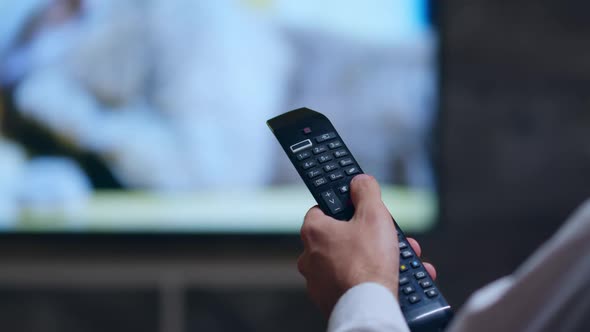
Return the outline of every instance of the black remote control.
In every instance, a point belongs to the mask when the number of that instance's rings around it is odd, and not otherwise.
[[[267,121],[267,124],[274,134],[324,213],[337,219],[347,221],[354,215],[354,207],[350,199],[349,184],[354,176],[363,172],[353,156],[327,117],[320,113],[307,108],[301,108],[283,114]],[[399,303],[409,326],[412,331],[442,331],[452,317],[452,310],[437,288],[408,242],[404,234],[393,219],[398,234],[400,253],[399,293]]]

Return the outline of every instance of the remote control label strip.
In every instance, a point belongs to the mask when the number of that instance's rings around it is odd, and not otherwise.
[[[340,220],[347,221],[354,215],[354,207],[350,199],[349,186],[353,176],[364,173],[346,145],[329,120],[321,113],[305,108],[301,108],[283,114],[267,121],[267,124],[281,145],[321,209],[326,214]],[[442,331],[452,317],[452,310],[424,268],[422,263],[409,244],[405,236],[394,220],[398,235],[400,254],[399,290],[399,302],[403,313],[412,331]]]

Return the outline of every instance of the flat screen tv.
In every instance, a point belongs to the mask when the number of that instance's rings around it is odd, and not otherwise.
[[[383,199],[402,227],[409,232],[424,232],[435,225],[438,213],[435,172],[429,151],[438,110],[438,32],[432,18],[432,2],[424,0],[313,1],[309,0],[234,0],[212,1],[174,0],[19,0],[0,3],[0,233],[76,233],[297,234],[306,210],[315,204],[265,123],[267,119],[298,107],[309,107],[329,116],[366,172],[375,176],[382,183]]]

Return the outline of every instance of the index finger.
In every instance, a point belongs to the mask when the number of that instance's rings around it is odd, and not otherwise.
[[[308,243],[317,235],[318,230],[321,226],[316,224],[321,220],[327,218],[327,217],[317,205],[309,209],[305,216],[300,232],[300,234],[304,247],[307,247]]]

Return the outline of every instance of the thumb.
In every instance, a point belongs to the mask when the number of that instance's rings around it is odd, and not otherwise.
[[[354,177],[350,184],[351,194],[351,198],[356,211],[354,215],[359,214],[367,217],[383,209],[383,204],[381,198],[381,191],[378,183],[374,177],[365,174],[361,174]]]

